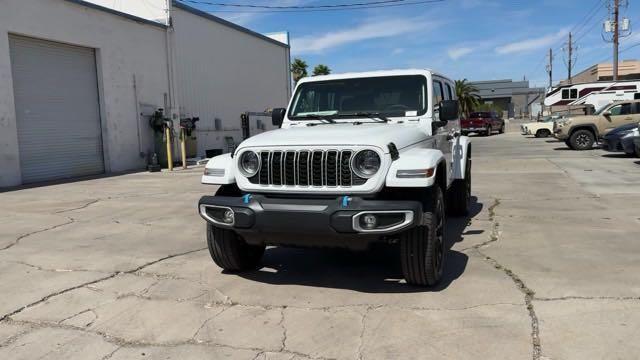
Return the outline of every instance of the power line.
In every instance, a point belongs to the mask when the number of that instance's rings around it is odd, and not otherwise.
[[[340,11],[350,11],[367,9],[396,7],[443,2],[447,0],[424,0],[420,1],[410,1],[398,3],[394,3],[374,5],[358,6],[335,8],[313,8],[297,9],[293,8],[289,9],[267,9],[259,10],[255,9],[239,10],[209,10],[210,12],[221,13],[285,13],[308,12]],[[191,0],[181,0],[179,1],[203,5],[211,5],[215,6],[215,3],[205,2],[207,1]]]
[[[398,3],[406,2],[408,0],[382,0],[366,2],[342,4],[313,5],[292,5],[288,6],[270,5],[239,4],[235,3],[230,3],[214,2],[199,0],[182,0],[186,2],[216,6],[245,8],[268,9],[276,9],[280,10],[287,9],[310,9],[333,8],[353,7]]]
[[[592,7],[587,12],[583,18],[583,20],[578,23],[571,28],[570,32],[574,33],[574,35],[583,30],[585,27],[593,18],[597,14],[600,9],[604,7],[606,0],[596,0]],[[531,73],[535,73],[540,69],[545,69],[541,67],[547,58],[546,53],[545,56],[542,56],[539,61],[532,69]],[[553,48],[552,46],[552,51],[556,51],[561,50],[567,43],[561,43]],[[577,40],[584,38],[595,26],[594,24],[593,26],[580,35],[580,38]],[[598,22],[594,23],[598,25]]]

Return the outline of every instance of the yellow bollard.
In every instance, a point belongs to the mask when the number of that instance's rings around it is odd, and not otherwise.
[[[166,145],[167,153],[168,169],[169,171],[173,171],[173,162],[172,149],[171,134],[171,130],[169,127],[165,127]]]
[[[180,135],[181,141],[181,152],[183,169],[187,169],[186,154],[186,130],[183,128],[181,128],[181,137]]]

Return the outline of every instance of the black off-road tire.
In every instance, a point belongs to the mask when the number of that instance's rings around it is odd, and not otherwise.
[[[565,139],[567,140],[564,140],[565,145],[569,148],[572,149],[573,149],[571,144],[569,140],[570,139]]]
[[[438,284],[442,278],[444,261],[446,249],[445,244],[445,224],[444,199],[441,187],[435,186],[430,200],[430,204],[426,205],[423,225],[408,230],[400,235],[400,250],[401,262],[403,274],[407,283],[412,285],[429,286],[434,286]]]
[[[265,245],[252,245],[248,244],[232,230],[218,228],[207,223],[207,242],[210,254],[214,262],[221,268],[228,271],[237,272],[256,269],[259,265],[265,249]]]
[[[570,137],[569,140],[572,149],[581,151],[584,150],[588,150],[592,149],[595,141],[595,136],[592,131],[585,129],[580,129],[573,132]]]
[[[545,138],[550,136],[551,134],[551,132],[547,129],[541,129],[537,131],[535,135],[536,138]]]
[[[465,174],[464,179],[458,179],[454,180],[447,193],[446,209],[448,214],[454,216],[466,216],[469,212],[471,193],[471,160],[467,159]]]

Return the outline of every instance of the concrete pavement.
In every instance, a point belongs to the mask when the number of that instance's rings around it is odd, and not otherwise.
[[[198,197],[215,189],[198,183],[201,169],[156,174],[140,173],[0,193],[0,359],[167,359],[568,359],[635,359],[640,352],[640,241],[640,160],[608,155],[599,150],[580,152],[564,150],[564,143],[509,134],[473,138],[473,209],[469,219],[449,219],[448,226],[449,250],[443,284],[433,290],[405,286],[393,249],[382,247],[363,253],[338,250],[268,248],[262,270],[238,275],[222,273],[213,263],[205,249],[204,224],[195,211]]]

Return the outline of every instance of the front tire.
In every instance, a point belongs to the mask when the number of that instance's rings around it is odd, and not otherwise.
[[[245,241],[232,230],[218,228],[207,223],[207,242],[210,254],[214,262],[221,268],[228,271],[237,272],[256,269],[259,265],[263,254],[265,250],[265,246],[247,244]]]
[[[471,193],[471,160],[467,158],[464,179],[458,179],[454,180],[448,192],[448,196],[446,205],[448,214],[455,216],[466,216],[469,212]]]
[[[492,134],[492,128],[493,127],[489,126],[486,128],[485,135],[486,136],[491,136]]]
[[[503,134],[505,131],[505,126],[504,124],[500,127],[499,134]]]
[[[572,149],[577,150],[591,150],[595,141],[595,137],[593,133],[589,130],[584,129],[580,129],[572,133],[569,139],[570,144]]]
[[[551,132],[549,130],[545,129],[540,129],[542,130],[538,130],[535,135],[536,138],[545,138],[550,136],[551,134]]]
[[[400,250],[402,269],[405,279],[408,284],[424,286],[436,286],[440,281],[443,274],[444,257],[446,249],[444,241],[445,237],[445,224],[444,201],[442,190],[438,185],[433,190],[433,196],[430,202],[425,209],[423,225],[418,226],[407,231],[401,234],[400,241]]]

